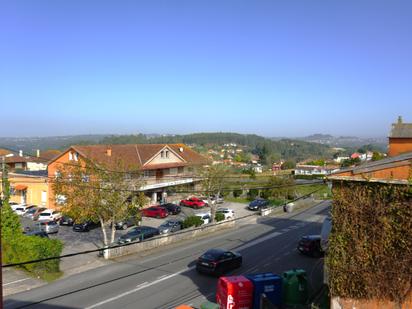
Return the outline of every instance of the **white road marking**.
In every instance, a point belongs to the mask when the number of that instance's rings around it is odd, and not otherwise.
[[[157,278],[158,279],[162,279],[168,275],[164,275]]]
[[[5,286],[13,284],[24,281],[31,279],[29,278],[26,278],[22,279],[11,282],[3,284],[3,286]]]
[[[149,282],[147,282],[147,281],[143,283],[138,285],[137,288],[147,285]]]
[[[143,286],[139,286],[132,290],[123,293],[98,303],[85,308],[86,309],[90,309],[95,308],[101,306],[105,304],[121,298],[151,286],[159,283],[166,280],[177,276],[184,272],[193,270],[195,267],[193,266],[188,268],[187,268],[167,276],[161,279],[156,280]]]
[[[123,293],[95,304],[85,308],[86,309],[93,309],[126,296],[134,293],[146,288],[157,284],[161,282],[177,276],[185,272],[195,269],[195,266],[191,266],[193,267],[186,268],[172,274],[160,277],[154,281],[151,282],[144,285],[140,285],[133,289]],[[282,235],[282,231],[280,232],[274,232],[241,246],[236,249],[238,251],[243,250],[256,245],[272,238]],[[246,271],[247,272],[257,268],[256,266]],[[287,231],[290,229],[286,229]]]

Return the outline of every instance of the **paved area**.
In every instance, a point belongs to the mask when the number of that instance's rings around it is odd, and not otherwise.
[[[6,297],[5,308],[72,308],[174,308],[181,303],[187,303],[197,307],[207,299],[212,301],[215,299],[217,278],[197,274],[194,268],[194,260],[208,248],[221,247],[241,252],[244,258],[243,266],[230,274],[242,274],[271,271],[280,274],[284,271],[300,267],[308,272],[310,290],[314,291],[321,285],[323,260],[303,256],[297,252],[296,245],[302,235],[319,233],[322,222],[328,211],[329,203],[323,203],[313,208],[290,214],[283,214],[277,217],[261,218],[257,224],[249,224],[232,231],[188,243],[155,249],[151,254],[144,257],[137,255],[129,256],[118,259],[113,263],[94,270],[84,272],[40,288]]]

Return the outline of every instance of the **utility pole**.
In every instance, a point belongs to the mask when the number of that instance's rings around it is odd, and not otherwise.
[[[6,195],[6,188],[7,174],[5,162],[5,156],[2,156],[2,189],[0,201],[0,309],[3,309],[3,287],[2,266],[2,237],[1,233],[2,227],[2,209]]]

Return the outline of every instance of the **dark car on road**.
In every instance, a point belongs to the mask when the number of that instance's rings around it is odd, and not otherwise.
[[[129,218],[121,220],[115,223],[115,228],[118,229],[122,229],[124,230],[128,228],[129,227],[133,226],[138,225],[139,221],[137,218],[133,217],[129,217]]]
[[[211,274],[219,276],[231,270],[238,268],[242,266],[242,257],[240,253],[229,251],[222,249],[211,249],[206,251],[203,255],[199,257],[196,263],[196,270],[201,273]]]
[[[83,222],[74,224],[73,227],[73,231],[80,232],[88,232],[92,229],[97,228],[99,225],[99,223],[92,221],[85,221]]]
[[[165,234],[175,232],[182,229],[182,224],[184,223],[180,220],[167,220],[167,221],[160,225],[158,229],[159,229],[160,234]]]
[[[306,235],[301,238],[299,242],[297,247],[298,251],[302,253],[303,254],[315,257],[319,257],[323,255],[323,252],[321,248],[321,236],[319,235]]]
[[[74,224],[74,219],[68,216],[64,215],[60,218],[59,223],[60,225],[64,225],[71,226]]]
[[[159,235],[159,230],[156,228],[151,227],[147,226],[140,226],[134,228],[125,234],[119,237],[118,239],[118,243],[120,243],[120,244],[140,241]]]
[[[159,206],[151,206],[153,207],[146,208],[142,210],[142,214],[147,217],[162,218],[164,218],[168,216],[169,214],[167,210],[163,207]]]
[[[248,206],[248,209],[251,210],[256,211],[262,209],[260,208],[264,208],[268,207],[269,203],[266,199],[255,199],[255,200],[251,202]]]
[[[160,205],[163,207],[167,210],[169,214],[174,215],[176,215],[180,213],[181,211],[181,207],[175,204],[171,203],[167,203],[167,204]]]

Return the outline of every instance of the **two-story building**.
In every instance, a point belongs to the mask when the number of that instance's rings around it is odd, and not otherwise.
[[[99,165],[109,169],[117,162],[123,162],[125,173],[140,171],[139,179],[140,187],[134,189],[144,192],[151,200],[152,204],[167,200],[168,191],[173,187],[182,186],[189,190],[193,190],[199,178],[195,177],[197,169],[207,164],[207,159],[184,144],[131,144],[129,145],[101,145],[79,146],[72,146],[50,161],[48,167],[48,177],[52,178],[58,175],[60,169],[64,168],[65,164],[73,164],[80,160],[80,158],[85,158]],[[52,191],[52,186],[49,186],[49,195],[51,207],[55,207],[55,197]]]

